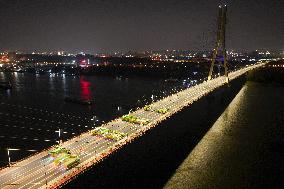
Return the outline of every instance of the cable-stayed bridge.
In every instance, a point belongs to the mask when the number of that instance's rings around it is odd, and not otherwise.
[[[97,163],[129,142],[142,135],[148,130],[156,126],[161,122],[174,115],[184,108],[189,106],[199,99],[205,96],[216,89],[227,84],[228,79],[231,81],[243,75],[249,71],[265,65],[267,63],[258,63],[229,73],[228,77],[222,76],[204,82],[200,84],[171,95],[151,104],[151,105],[137,110],[126,116],[116,119],[105,124],[95,131],[89,131],[73,138],[61,144],[61,146],[69,150],[71,154],[76,155],[79,159],[78,164],[69,167],[64,164],[63,156],[55,166],[55,160],[59,157],[52,157],[47,150],[30,157],[0,171],[0,188],[15,188],[19,189],[26,188],[56,188],[71,180],[76,176]]]

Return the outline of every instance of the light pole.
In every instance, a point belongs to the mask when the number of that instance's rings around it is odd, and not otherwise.
[[[59,131],[54,131],[58,133],[59,141],[57,141],[60,145],[60,139],[61,133],[61,129],[57,130]]]
[[[46,189],[47,189],[47,182],[46,171],[45,166],[46,166],[44,162],[45,175],[45,181]]]
[[[9,167],[11,163],[10,155],[10,151],[17,151],[21,149],[19,149],[7,148],[8,160]]]
[[[59,139],[61,135],[61,129],[57,130],[59,131],[54,131],[58,133]]]
[[[93,120],[98,121],[96,119],[98,118],[95,116],[94,115],[91,119],[91,121],[95,121]]]

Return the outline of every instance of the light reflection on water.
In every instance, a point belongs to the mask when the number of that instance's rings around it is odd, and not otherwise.
[[[81,95],[81,99],[86,100],[92,100],[92,96],[90,86],[91,88],[91,83],[89,81],[85,80],[84,76],[81,76],[80,79]]]

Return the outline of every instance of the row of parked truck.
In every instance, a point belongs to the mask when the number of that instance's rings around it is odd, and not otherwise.
[[[80,163],[80,158],[76,155],[72,154],[70,150],[63,147],[59,145],[58,145],[53,148],[53,149],[48,152],[50,156],[51,156],[55,159],[53,161],[54,165],[58,166],[63,165],[66,169],[70,169],[74,167]]]
[[[76,155],[72,154],[70,150],[60,145],[56,145],[53,149],[48,152],[49,155],[54,158],[53,163],[57,166],[63,165],[66,169],[70,169],[74,167],[80,163],[80,158]],[[103,127],[98,127],[90,131],[93,136],[100,136],[104,137],[108,139],[117,141],[122,139],[128,135],[119,131],[113,130]],[[127,122],[136,124],[145,125],[149,123],[149,119],[141,118],[138,117],[133,115],[128,114],[121,117],[122,120]],[[151,106],[147,105],[143,107],[144,111],[154,111],[158,113],[164,114],[168,112],[170,110],[166,108],[161,108],[159,109],[153,110]]]
[[[108,139],[117,141],[122,139],[128,135],[126,134],[116,130],[112,130],[104,127],[98,127],[91,131],[91,133],[93,136],[100,136],[104,137]]]

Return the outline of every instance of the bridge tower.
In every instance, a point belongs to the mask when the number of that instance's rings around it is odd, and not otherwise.
[[[227,61],[227,55],[225,43],[227,41],[225,40],[226,34],[226,29],[227,11],[227,7],[226,5],[222,6],[220,5],[218,10],[217,29],[217,38],[214,50],[213,51],[213,55],[209,73],[208,80],[211,80],[214,66],[216,61],[221,63],[224,68],[226,80],[228,84],[229,82],[228,74]],[[216,59],[217,57],[217,55],[222,55],[222,59]]]

